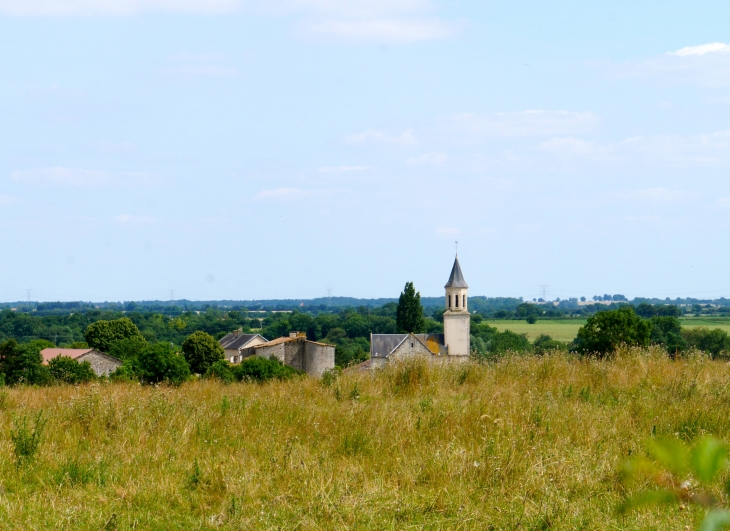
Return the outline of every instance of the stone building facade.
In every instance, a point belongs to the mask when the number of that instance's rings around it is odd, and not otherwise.
[[[334,368],[335,364],[335,346],[307,340],[304,335],[294,332],[288,337],[283,337],[245,349],[241,352],[244,358],[254,355],[266,358],[274,357],[283,363],[312,376],[320,377],[326,370]]]
[[[44,365],[48,365],[49,361],[59,356],[63,356],[68,357],[80,363],[87,361],[90,363],[92,369],[97,376],[107,376],[113,372],[122,365],[122,361],[116,358],[95,349],[75,349],[53,348],[49,348],[41,351]]]
[[[244,357],[242,352],[247,349],[254,346],[266,343],[268,340],[259,334],[243,334],[240,330],[236,330],[220,339],[219,344],[223,347],[225,360],[231,363],[239,363]]]

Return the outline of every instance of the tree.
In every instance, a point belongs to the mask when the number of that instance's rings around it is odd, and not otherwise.
[[[643,319],[637,315],[632,307],[625,306],[616,310],[600,312],[589,318],[584,326],[579,329],[577,336],[573,343],[572,349],[584,355],[595,355],[599,357],[605,357],[611,354],[621,345],[646,347],[649,345],[652,326],[651,322]]]
[[[106,353],[123,361],[136,356],[148,346],[148,342],[140,335],[126,338],[113,342]]]
[[[420,292],[416,292],[412,282],[407,282],[403,291],[400,295],[396,313],[396,325],[399,332],[412,333],[420,333],[424,331],[425,326],[420,296]]]
[[[204,375],[214,362],[224,359],[224,350],[220,345],[210,334],[198,330],[186,338],[182,345],[182,349],[185,359],[194,373]]]
[[[726,358],[730,352],[730,337],[724,330],[718,329],[710,329],[706,327],[698,327],[682,330],[682,335],[688,346],[701,350],[711,355],[712,358]]]
[[[101,320],[91,324],[85,330],[84,335],[87,343],[90,347],[98,350],[107,353],[115,342],[134,337],[143,337],[135,324],[127,317],[113,320]]]
[[[94,379],[96,375],[93,370],[90,363],[86,361],[80,363],[66,356],[57,356],[49,361],[48,367],[51,375],[57,382],[72,384],[86,383]]]
[[[165,342],[160,342],[146,347],[137,357],[134,370],[143,382],[150,383],[167,382],[175,385],[179,385],[188,379],[191,375],[189,366],[184,357],[175,351],[169,343]]]
[[[677,317],[671,316],[656,316],[651,318],[652,329],[651,332],[651,340],[652,344],[662,345],[672,356],[686,349],[687,345],[686,341],[682,336],[682,328],[681,323]]]
[[[36,340],[20,346],[15,340],[11,339],[0,344],[0,372],[5,375],[5,382],[9,384],[25,384],[46,385],[52,381],[48,367],[42,365],[41,349],[54,347],[53,343],[43,340]]]

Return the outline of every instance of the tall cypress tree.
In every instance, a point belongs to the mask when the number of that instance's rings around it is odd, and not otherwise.
[[[423,309],[421,303],[420,292],[416,292],[412,282],[407,282],[403,291],[400,295],[399,301],[396,313],[396,325],[399,332],[404,333],[422,333],[425,329],[425,323],[423,315]]]

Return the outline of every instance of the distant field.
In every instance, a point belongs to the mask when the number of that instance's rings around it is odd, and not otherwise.
[[[570,342],[575,338],[580,327],[585,324],[586,319],[572,319],[570,320],[539,320],[532,325],[523,320],[485,320],[485,322],[501,331],[510,330],[519,334],[527,334],[528,339],[533,340],[543,333],[559,341]],[[724,318],[681,318],[682,326],[689,328],[701,327],[718,328],[730,333],[730,319]]]
[[[587,321],[584,319],[576,319],[572,320],[539,320],[534,324],[529,324],[523,320],[518,321],[514,320],[489,320],[485,321],[491,326],[496,327],[499,331],[510,330],[519,334],[527,334],[528,339],[533,340],[542,334],[548,335],[557,340],[565,342],[570,342],[576,337],[578,330]]]

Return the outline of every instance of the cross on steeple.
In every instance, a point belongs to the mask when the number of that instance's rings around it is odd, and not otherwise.
[[[458,243],[459,243],[457,239],[455,242],[455,252],[458,256]]]

